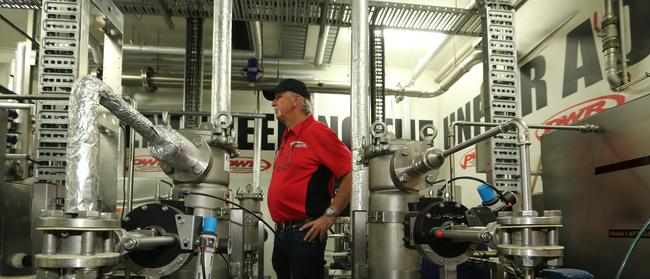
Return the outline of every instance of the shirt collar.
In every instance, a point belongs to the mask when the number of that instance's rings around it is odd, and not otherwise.
[[[297,124],[292,128],[290,129],[286,129],[284,132],[284,136],[289,136],[290,133],[294,135],[299,135],[307,126],[313,122],[315,122],[313,115],[310,115],[302,121]]]

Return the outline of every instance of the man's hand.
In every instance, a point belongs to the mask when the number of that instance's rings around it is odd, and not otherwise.
[[[328,229],[335,223],[336,217],[331,217],[323,215],[317,219],[304,225],[300,228],[300,232],[306,229],[309,229],[308,233],[305,236],[304,241],[311,241],[317,237],[322,241],[325,240],[327,233]]]

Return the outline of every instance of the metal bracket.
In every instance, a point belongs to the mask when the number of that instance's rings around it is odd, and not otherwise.
[[[405,221],[405,217],[408,213],[401,211],[375,211],[373,212],[369,212],[368,217],[368,223],[402,223]]]
[[[182,250],[192,250],[194,245],[195,239],[197,239],[200,231],[202,218],[199,216],[180,214],[175,215],[176,223],[179,239],[179,243]]]

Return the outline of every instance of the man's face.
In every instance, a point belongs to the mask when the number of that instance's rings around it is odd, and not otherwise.
[[[280,93],[276,93],[273,102],[272,100],[272,105],[274,109],[275,115],[277,120],[281,122],[285,121],[287,116],[294,112],[298,108],[299,104],[299,96],[291,96],[294,94],[289,94],[289,92],[282,92]]]

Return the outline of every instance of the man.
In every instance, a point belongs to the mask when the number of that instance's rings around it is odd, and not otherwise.
[[[350,200],[351,192],[351,152],[326,125],[315,120],[311,113],[311,105],[310,95],[304,83],[294,79],[284,79],[274,88],[263,91],[264,97],[272,102],[276,117],[286,128],[279,143],[268,194],[268,204],[272,219],[276,224],[276,235],[272,260],[274,269],[279,279],[290,278],[324,278],[324,253],[327,231],[334,223],[337,215],[344,210]],[[333,198],[333,189],[335,178],[341,182],[337,193]]]

